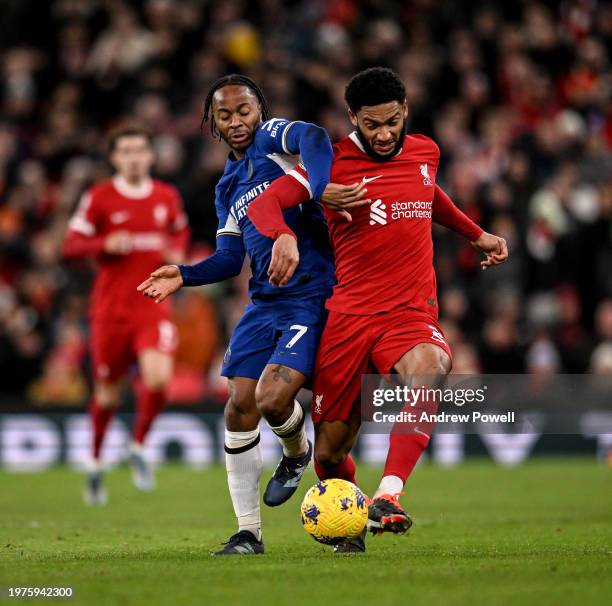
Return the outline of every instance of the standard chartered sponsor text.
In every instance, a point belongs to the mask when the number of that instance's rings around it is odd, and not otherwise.
[[[399,201],[391,204],[391,219],[410,218],[431,218],[432,214],[432,201],[424,201],[419,200],[415,201]]]

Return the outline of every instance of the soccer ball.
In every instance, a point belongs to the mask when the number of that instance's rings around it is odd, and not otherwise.
[[[319,482],[309,489],[305,496],[301,505],[301,521],[305,531],[317,541],[329,545],[334,545],[359,536],[365,527],[368,516],[367,498],[357,486],[350,482],[340,479],[327,479]]]

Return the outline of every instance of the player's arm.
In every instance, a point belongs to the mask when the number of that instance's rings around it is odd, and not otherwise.
[[[327,132],[321,127],[314,124],[300,121],[290,121],[274,118],[263,124],[257,134],[257,140],[263,151],[267,153],[286,155],[300,155],[307,174],[304,185],[310,192],[310,198],[319,200],[329,182],[331,167],[333,160],[333,149]]]
[[[172,264],[178,264],[184,262],[191,235],[187,217],[184,211],[180,195],[173,187],[172,192],[171,216],[170,219],[168,248],[165,253],[166,262]]]
[[[284,176],[278,178],[254,200],[250,203],[247,209],[247,215],[251,222],[261,234],[275,241],[282,233],[296,238],[294,233],[286,223],[283,214],[284,210],[294,207],[311,199],[311,193],[304,181],[296,179],[292,172]]]
[[[291,122],[284,128],[282,140],[285,150],[289,153],[300,154],[310,189],[312,199],[320,201],[333,210],[340,212],[348,222],[352,219],[347,209],[369,204],[370,200],[363,199],[366,193],[365,183],[355,183],[351,185],[345,185],[330,183],[330,173],[333,160],[333,151],[329,137],[325,129],[311,123],[299,122]],[[304,172],[298,169],[289,173],[298,176]]]
[[[320,201],[331,209],[340,212],[348,222],[352,219],[346,209],[357,207],[371,202],[363,198],[366,194],[365,183],[355,183],[351,185],[345,185],[330,183],[330,174],[333,161],[333,151],[330,139],[325,129],[314,124],[297,121],[288,124],[283,130],[281,140],[285,153],[300,154],[312,195],[312,199]]]
[[[64,237],[62,252],[64,258],[70,260],[75,260],[99,256],[104,250],[104,238],[97,236],[86,236],[73,229],[68,228]]]
[[[232,235],[219,235],[217,239],[217,245],[215,253],[210,257],[198,263],[191,265],[179,265],[183,286],[197,286],[219,282],[240,275],[245,257],[245,248],[241,237]]]
[[[436,184],[433,202],[432,215],[433,221],[446,227],[468,239],[474,248],[484,253],[487,258],[480,263],[483,270],[492,265],[502,264],[508,257],[507,245],[505,239],[486,232],[481,228],[456,206],[449,196]]]
[[[99,205],[89,191],[83,195],[75,212],[69,222],[63,244],[62,251],[64,258],[72,260],[96,257],[102,254],[115,255],[129,254],[132,249],[132,241],[129,232],[119,230],[103,236],[99,235],[100,215]]]
[[[309,196],[297,203],[305,202],[310,199],[320,201],[331,209],[342,213],[349,222],[351,218],[346,209],[364,205],[371,201],[363,199],[366,192],[363,182],[350,185],[330,183],[330,174],[333,161],[333,151],[330,139],[325,129],[312,123],[272,119],[264,124],[258,132],[258,140],[264,151],[280,154],[301,155],[303,167],[298,166],[289,172],[308,189]]]
[[[269,282],[275,286],[284,286],[291,278],[299,263],[299,254],[296,235],[286,223],[283,214],[283,210],[296,206],[311,199],[310,189],[302,181],[295,178],[294,174],[290,173],[277,179],[247,207],[247,215],[254,226],[261,234],[275,240],[271,253],[271,260],[268,270]]]
[[[278,178],[248,206],[247,215],[254,226],[261,234],[274,240],[270,264],[267,272],[271,284],[275,286],[284,286],[291,278],[299,263],[299,254],[295,234],[286,223],[282,211],[311,200],[311,192],[304,180],[305,176],[302,168],[296,168],[286,175]],[[327,189],[331,187],[342,188],[351,190],[351,196],[359,196],[364,184],[356,184],[352,187],[338,186],[334,184],[328,184]],[[350,214],[345,210],[341,210],[347,219],[351,220]],[[302,175],[302,179],[295,176]],[[370,202],[366,199],[363,203]]]
[[[243,242],[240,228],[232,215],[228,213],[217,195],[216,209],[219,220],[219,228],[217,232],[217,244],[215,252],[211,257],[193,265],[167,265],[157,269],[143,282],[136,288],[146,296],[154,299],[157,304],[184,286],[198,286],[222,281],[238,275],[241,271],[246,253]]]
[[[198,263],[191,265],[169,265],[163,266],[151,273],[149,277],[137,287],[138,291],[159,303],[184,286],[198,286],[222,281],[238,275],[241,271],[245,255],[245,250],[241,238],[230,236],[219,236],[217,240],[217,247],[215,253],[210,257]]]

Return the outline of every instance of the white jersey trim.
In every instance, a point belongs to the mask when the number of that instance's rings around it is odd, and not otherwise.
[[[230,235],[241,236],[242,234],[241,230],[236,220],[232,214],[229,214],[227,219],[225,225],[217,230],[216,235],[218,237],[224,235]]]
[[[300,163],[301,157],[298,155],[293,155],[269,154],[266,156],[281,167],[285,173],[290,175],[303,185],[308,191],[311,198],[313,196],[309,181],[294,169]]]
[[[349,137],[353,142],[363,153],[367,153],[360,140],[356,131],[353,131],[353,132],[349,134]],[[394,156],[394,157],[398,156],[402,153],[403,149],[403,145],[399,150]]]
[[[287,141],[286,143],[287,134],[290,129],[290,128],[297,122],[293,121],[287,125],[283,131],[281,141],[281,145],[286,154],[291,154],[291,153],[287,147]]]
[[[75,212],[68,223],[68,228],[72,230],[88,237],[93,237],[96,233],[96,228],[94,224],[87,220],[86,216],[92,200],[92,196],[89,192],[85,192],[81,197]]]
[[[69,229],[73,231],[77,232],[88,237],[93,237],[96,232],[94,225],[81,216],[75,214],[70,220],[68,224]]]
[[[349,137],[353,142],[362,152],[366,153],[365,149],[360,141],[356,131],[353,131],[353,132],[349,134]]]
[[[288,173],[295,168],[295,166],[299,163],[301,159],[299,155],[287,155],[275,153],[270,154],[266,154],[268,158],[273,161],[286,173]]]
[[[307,189],[308,192],[311,199],[313,198],[313,194],[308,180],[295,169],[286,174],[291,176],[299,182],[303,186]]]

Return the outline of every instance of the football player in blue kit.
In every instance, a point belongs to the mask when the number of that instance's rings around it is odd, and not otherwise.
[[[230,151],[223,175],[217,185],[215,204],[219,222],[216,251],[210,258],[194,265],[162,266],[137,288],[145,295],[159,302],[183,286],[196,286],[225,280],[241,273],[245,254],[249,255],[252,275],[249,285],[250,301],[230,340],[221,373],[228,378],[229,397],[225,410],[225,450],[229,489],[239,529],[215,555],[252,554],[263,553],[259,499],[259,481],[262,470],[259,424],[262,415],[282,444],[283,456],[265,490],[264,501],[269,506],[281,505],[294,493],[312,455],[312,446],[306,437],[304,425],[305,415],[295,396],[311,379],[317,347],[326,318],[325,303],[335,282],[333,258],[320,201],[339,211],[366,203],[363,184],[345,186],[328,183],[333,154],[326,130],[313,124],[269,117],[266,100],[258,86],[244,75],[230,75],[219,79],[213,84],[205,102],[203,122],[210,120],[212,134],[228,143]],[[247,217],[247,206],[275,179],[286,174],[292,175],[310,191],[312,200],[283,213],[289,229],[275,240],[261,235]],[[299,257],[288,260],[297,268],[289,280],[267,273],[271,260],[289,238],[297,237]],[[300,160],[307,171],[308,181],[294,168]],[[287,274],[284,266],[279,276]]]

